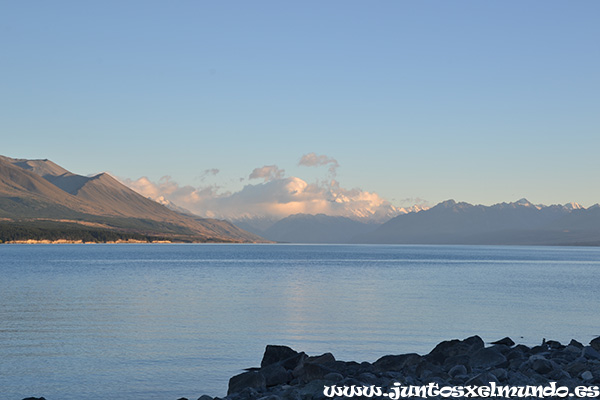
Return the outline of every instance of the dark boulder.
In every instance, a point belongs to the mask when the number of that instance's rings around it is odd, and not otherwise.
[[[335,382],[339,382],[343,380],[344,378],[345,377],[341,374],[336,372],[330,372],[324,376],[324,380],[329,381]]]
[[[272,364],[260,369],[260,373],[264,376],[266,386],[269,387],[287,383],[291,380],[291,371],[290,373],[279,363],[275,363],[277,364]]]
[[[467,375],[468,372],[466,367],[464,365],[458,364],[460,365],[456,365],[449,370],[448,372],[449,376],[453,378],[459,375]]]
[[[258,390],[264,390],[266,387],[266,381],[264,376],[262,373],[255,371],[248,371],[230,378],[229,382],[228,391],[228,395],[233,393],[240,392],[246,388],[250,388]]]
[[[438,365],[430,362],[426,360],[423,360],[416,366],[415,373],[418,378],[423,379],[433,376],[440,376],[443,372],[442,368]]]
[[[430,362],[438,364],[443,364],[446,358],[459,355],[470,354],[484,347],[484,341],[478,336],[473,336],[461,341],[457,339],[440,342],[426,357]]]
[[[293,357],[298,355],[299,353],[287,346],[275,345],[267,345],[261,363],[261,368]]]
[[[334,372],[338,372],[321,364],[315,363],[305,363],[300,372],[298,377],[304,382],[310,382],[316,380],[322,380],[330,373]]]
[[[506,353],[506,358],[509,360],[517,359],[521,359],[525,358],[525,354],[523,352],[520,348],[513,348],[507,355]]]
[[[298,365],[304,362],[308,357],[304,352],[301,352],[281,361],[278,363],[286,369],[291,370],[295,369]]]
[[[376,371],[402,371],[405,367],[418,364],[422,359],[423,357],[415,353],[408,353],[410,354],[396,355],[387,355],[380,358],[372,364]]]
[[[546,374],[552,371],[553,367],[552,362],[541,356],[533,356],[533,359],[529,361],[531,361],[531,368],[536,372],[539,374]]]
[[[514,350],[518,350],[522,352],[522,353],[526,355],[530,355],[532,349],[527,346],[522,344],[519,344],[512,349]]]
[[[585,346],[582,343],[574,339],[572,339],[569,344],[569,346],[574,346],[580,349],[581,349]]]
[[[486,368],[497,367],[501,366],[505,364],[507,360],[505,356],[496,348],[492,347],[480,349],[473,353],[470,358],[470,363],[471,367],[476,368]]]
[[[600,353],[590,346],[585,346],[582,350],[582,351],[581,355],[587,359],[591,359],[600,360]]]
[[[590,341],[589,345],[597,351],[600,352],[600,336]]]
[[[546,345],[549,349],[556,350],[563,349],[567,346],[562,345],[560,342],[552,340],[548,340],[547,342],[546,340]]]
[[[477,386],[488,386],[493,382],[497,384],[499,383],[498,379],[492,373],[488,372],[484,372],[479,374],[478,374],[468,380],[465,384],[465,385],[470,386],[470,385]]]
[[[466,354],[463,355],[460,355],[448,357],[444,362],[443,366],[444,370],[448,371],[453,367],[457,365],[464,365],[469,373],[471,369],[470,366],[470,355]]]
[[[336,361],[335,358],[332,353],[324,353],[323,355],[317,356],[308,357],[306,360],[307,363],[322,364],[330,363]]]
[[[505,345],[511,347],[515,345],[515,343],[510,337],[506,337],[504,338],[490,343],[492,344],[501,345]]]

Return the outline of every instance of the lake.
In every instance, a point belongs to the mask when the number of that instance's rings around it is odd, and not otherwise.
[[[228,379],[246,367],[259,366],[266,344],[283,344],[312,355],[331,351],[339,360],[374,361],[385,354],[427,353],[442,340],[479,335],[487,342],[510,336],[518,343],[537,345],[544,338],[568,342],[572,337],[584,343],[600,335],[600,289],[600,248],[568,247],[418,246],[382,245],[249,245],[201,244],[105,245],[0,245],[0,398],[20,400],[28,396],[45,396],[48,400],[103,399],[194,399],[203,394],[225,396]]]

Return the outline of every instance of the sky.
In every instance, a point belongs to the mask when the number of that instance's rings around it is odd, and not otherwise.
[[[313,1],[14,1],[0,0],[0,154],[17,158],[47,158],[75,173],[86,175],[106,171],[148,196],[163,197],[201,214],[224,215],[236,207],[265,213],[328,212],[341,214],[358,209],[368,212],[417,204],[433,205],[448,199],[488,205],[526,198],[537,204],[577,202],[587,207],[600,201],[600,156],[600,2],[594,1]]]

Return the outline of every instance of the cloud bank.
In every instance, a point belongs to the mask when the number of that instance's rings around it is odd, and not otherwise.
[[[321,213],[334,216],[343,216],[355,219],[365,219],[382,222],[407,210],[395,207],[377,194],[357,188],[345,189],[335,179],[314,183],[309,183],[298,177],[284,177],[285,171],[273,164],[253,169],[249,176],[250,180],[263,179],[260,183],[247,184],[237,192],[220,192],[216,185],[202,187],[182,186],[166,175],[157,182],[152,182],[146,176],[135,180],[122,180],[126,185],[144,196],[158,201],[164,204],[173,204],[203,217],[218,218],[232,220],[261,217],[280,218],[299,213],[314,214]],[[299,164],[307,166],[328,166],[329,174],[334,174],[339,165],[335,159],[323,155],[319,156],[314,153],[303,155]]]

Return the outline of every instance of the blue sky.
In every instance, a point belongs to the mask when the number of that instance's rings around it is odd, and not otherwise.
[[[536,203],[562,203],[576,201],[586,206],[599,202],[600,140],[600,3],[596,1],[312,1],[292,2],[270,1],[1,1],[0,6],[0,125],[3,155],[25,158],[49,158],[75,173],[86,174],[108,171],[120,178],[134,181],[144,176],[156,184],[164,175],[181,187],[212,188],[214,193],[238,193],[245,185],[262,185],[261,181],[247,179],[255,168],[272,165],[285,170],[284,177],[297,177],[308,183],[332,179],[326,164],[313,169],[298,164],[303,155],[313,153],[335,159],[339,165],[334,177],[341,187],[374,193],[400,207],[421,198],[432,204],[451,198],[473,203],[490,204],[526,197]],[[218,174],[204,173],[217,168]]]

